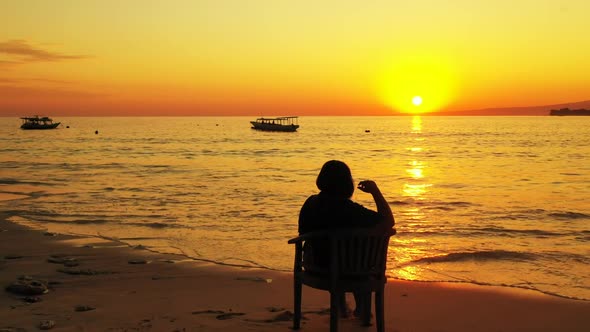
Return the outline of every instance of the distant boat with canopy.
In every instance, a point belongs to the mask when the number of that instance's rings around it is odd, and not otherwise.
[[[37,115],[31,117],[21,117],[22,122],[21,129],[29,130],[36,129],[53,129],[59,126],[60,122],[54,123],[52,119],[48,117],[41,117]]]
[[[295,132],[299,128],[297,116],[287,116],[283,117],[267,118],[262,117],[250,122],[252,125],[252,129],[264,131]]]

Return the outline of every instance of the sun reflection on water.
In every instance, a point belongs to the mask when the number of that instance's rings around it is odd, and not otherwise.
[[[427,192],[427,188],[433,185],[429,184],[410,184],[406,183],[403,188],[403,192],[405,196],[409,197],[418,198],[423,198],[424,194]]]
[[[421,276],[423,268],[419,266],[411,265],[412,262],[425,256],[432,250],[425,239],[415,238],[416,237],[403,239],[397,237],[392,239],[392,246],[388,249],[392,252],[387,257],[395,257],[395,264],[390,264],[388,270],[388,275],[407,280],[421,280],[420,276]]]
[[[408,173],[412,178],[417,180],[423,178],[425,174],[424,173],[424,168],[426,167],[425,163],[422,162],[417,160],[413,160],[408,163],[408,164],[410,168],[406,169],[406,173]]]
[[[415,168],[411,169],[406,169],[406,171],[412,178],[416,179],[420,179],[420,178],[424,177],[423,170],[419,168]]]
[[[428,189],[432,184],[428,182],[429,165],[424,160],[423,153],[425,149],[427,141],[423,134],[422,118],[419,116],[413,116],[411,122],[411,127],[410,134],[412,135],[410,145],[406,149],[409,157],[405,171],[407,175],[405,183],[403,184],[402,195],[412,202],[425,201]],[[419,279],[423,272],[419,266],[412,266],[411,263],[416,260],[428,255],[431,250],[430,246],[424,239],[414,236],[404,238],[398,237],[392,240],[393,250],[395,250],[395,266],[390,266],[389,275],[408,280],[415,280]],[[417,233],[423,230],[428,221],[427,216],[421,204],[410,204],[398,212],[401,218],[400,230],[404,230],[410,233]]]
[[[413,116],[412,119],[412,133],[421,133],[422,131],[422,120],[420,116]]]
[[[421,268],[414,266],[407,266],[405,267],[400,269],[394,270],[396,271],[392,270],[389,271],[389,275],[395,275],[396,278],[398,278],[406,280],[421,280],[420,276]]]
[[[408,168],[405,170],[409,177],[410,182],[404,184],[402,191],[404,196],[416,199],[422,199],[428,188],[432,185],[428,183],[415,183],[419,181],[423,182],[426,178],[426,174],[427,164],[419,158],[421,152],[425,150],[421,145],[425,143],[424,138],[420,135],[422,132],[422,118],[419,116],[412,116],[411,133],[418,136],[413,140],[416,145],[408,147],[407,150],[412,153],[412,158],[408,163]]]

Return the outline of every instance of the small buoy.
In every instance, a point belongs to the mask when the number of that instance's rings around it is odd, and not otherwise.
[[[95,134],[98,134],[99,133],[97,129],[95,132]]]
[[[371,131],[367,129],[366,131],[365,129],[365,133],[369,133]]]

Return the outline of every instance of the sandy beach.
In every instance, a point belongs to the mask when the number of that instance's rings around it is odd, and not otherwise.
[[[97,238],[82,238],[34,230],[8,221],[5,213],[0,216],[0,283],[3,289],[21,280],[38,280],[48,286],[48,293],[26,295],[4,290],[0,298],[0,331],[36,331],[44,324],[54,325],[51,330],[62,331],[289,331],[291,324],[292,300],[292,274],[260,269],[227,267],[188,259],[181,256],[165,255]],[[464,284],[415,282],[390,280],[386,288],[386,330],[399,332],[430,331],[586,331],[590,325],[590,302],[565,299],[527,290]],[[327,293],[303,287],[303,331],[329,331],[329,298]],[[341,319],[340,331],[372,331],[374,327],[361,327],[358,319]]]

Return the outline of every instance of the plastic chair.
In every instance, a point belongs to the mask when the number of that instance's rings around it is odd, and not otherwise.
[[[384,288],[387,281],[385,275],[386,261],[389,241],[390,237],[396,233],[395,229],[370,229],[357,228],[347,229],[311,232],[289,240],[288,244],[295,244],[294,275],[294,306],[293,329],[300,329],[302,288],[303,284],[313,288],[330,291],[330,332],[336,332],[338,328],[339,310],[339,297],[345,292],[375,293],[375,316],[377,332],[384,332]],[[364,326],[370,325],[371,309],[371,298],[367,297],[363,302],[364,311],[360,314]],[[313,254],[313,247],[329,251],[321,255]],[[329,257],[328,263],[321,256]]]

